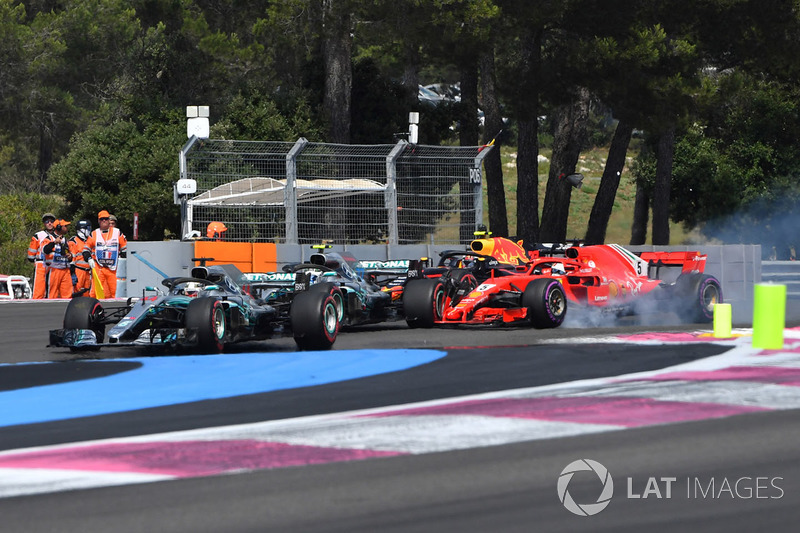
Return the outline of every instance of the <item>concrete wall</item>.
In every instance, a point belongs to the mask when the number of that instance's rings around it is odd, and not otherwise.
[[[724,300],[732,305],[733,323],[738,324],[750,324],[752,320],[754,284],[761,282],[761,245],[710,245],[693,247],[679,246],[666,247],[642,246],[626,246],[632,251],[679,251],[692,249],[708,255],[706,272],[718,278],[722,283]],[[120,282],[118,297],[140,295],[146,286],[162,287],[161,282],[163,277],[157,270],[169,276],[188,276],[193,266],[194,243],[178,241],[129,241],[127,260],[119,277],[124,278],[124,283]],[[334,245],[331,250],[339,252],[349,252],[359,259],[385,260],[430,257],[438,260],[439,252],[451,249],[464,249],[458,245]],[[277,270],[286,264],[306,261],[314,251],[310,246],[277,244]]]
[[[193,256],[194,242],[168,241],[129,241],[127,257],[124,261],[125,275],[125,293],[121,295],[121,287],[118,280],[118,296],[140,296],[144,288],[148,286],[153,286],[165,289],[161,283],[164,278],[160,272],[167,275],[166,277],[189,276],[194,264],[191,260]]]

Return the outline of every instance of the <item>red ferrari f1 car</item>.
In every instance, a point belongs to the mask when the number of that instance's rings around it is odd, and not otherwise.
[[[504,238],[475,239],[470,245],[471,251],[443,256],[444,265],[422,270],[417,279],[408,279],[403,294],[404,310],[409,327],[430,327],[443,324],[474,324],[528,322],[535,328],[552,328],[560,326],[566,317],[568,304],[587,309],[596,308],[622,315],[641,313],[648,301],[660,311],[671,310],[688,322],[710,322],[713,317],[713,305],[722,302],[721,284],[717,279],[704,273],[706,256],[695,251],[677,252],[645,252],[635,254],[618,245],[541,245],[529,251],[520,244]]]

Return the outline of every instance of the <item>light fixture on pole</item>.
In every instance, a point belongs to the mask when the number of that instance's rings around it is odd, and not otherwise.
[[[209,117],[210,115],[209,106],[186,106],[187,126],[187,137],[190,138],[193,136],[200,138],[208,138],[210,133]]]
[[[417,144],[418,140],[418,135],[419,113],[417,112],[409,112],[409,144]]]

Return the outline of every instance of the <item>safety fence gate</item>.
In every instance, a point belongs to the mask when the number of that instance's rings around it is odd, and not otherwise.
[[[463,147],[418,145],[402,140],[396,144],[378,145],[346,145],[309,142],[302,137],[293,143],[214,140],[192,137],[180,151],[180,178],[192,182],[191,192],[184,194],[176,186],[175,201],[182,206],[182,231],[185,239],[193,235],[205,236],[207,225],[213,221],[223,222],[228,229],[224,238],[231,241],[306,244],[328,242],[335,244],[368,244],[467,243],[483,217],[482,182],[482,161],[492,146]]]

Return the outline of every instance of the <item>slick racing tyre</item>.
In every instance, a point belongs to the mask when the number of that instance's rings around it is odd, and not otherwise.
[[[345,304],[342,290],[333,283],[324,282],[311,285],[308,290],[309,292],[317,291],[330,294],[333,299],[336,306],[337,314],[337,319],[340,323],[344,320],[345,310]]]
[[[438,279],[424,279],[416,280],[405,287],[403,295],[404,314],[410,328],[432,328],[436,322],[442,319],[446,302],[445,283]]]
[[[710,323],[713,319],[713,308],[716,303],[723,303],[721,284],[715,277],[705,274],[694,273],[680,275],[675,283],[675,288],[678,308],[677,313],[687,323]]]
[[[221,353],[224,348],[227,327],[224,308],[221,300],[206,297],[195,299],[189,303],[185,316],[186,329],[195,331],[197,344],[200,350],[207,353]]]
[[[330,292],[321,290],[310,290],[295,294],[290,310],[290,320],[294,339],[299,349],[304,350],[326,350],[331,348],[335,341],[340,327],[339,312],[335,299]]]
[[[80,297],[71,299],[67,307],[64,318],[64,329],[85,329],[92,330],[95,334],[98,343],[103,343],[105,332],[105,326],[102,322],[104,315],[104,310],[99,300],[89,297]]]
[[[527,309],[530,321],[534,328],[541,329],[558,327],[565,319],[567,308],[567,300],[563,287],[559,281],[549,278],[539,278],[530,282],[523,293],[521,302],[523,307]]]

